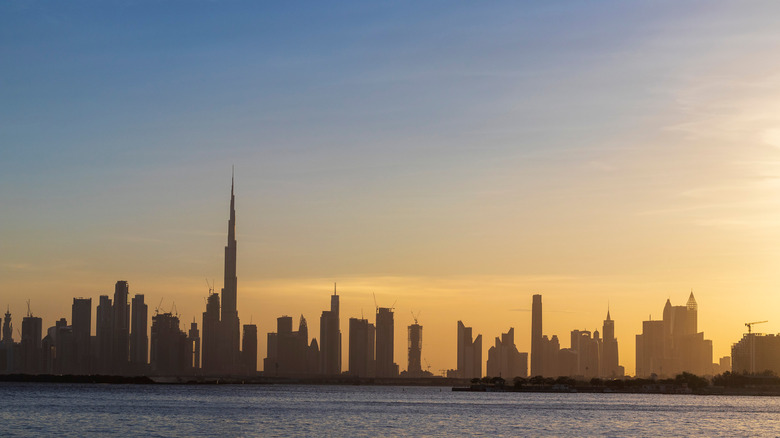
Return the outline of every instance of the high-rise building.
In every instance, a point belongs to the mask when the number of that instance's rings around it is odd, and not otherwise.
[[[243,324],[242,351],[242,357],[243,363],[242,370],[245,375],[253,375],[257,373],[257,348],[258,344],[257,339],[257,326],[253,324]]]
[[[91,339],[91,298],[74,298],[72,306],[72,320],[73,346],[74,350],[73,355],[75,362],[73,372],[77,374],[84,375],[90,374],[91,370],[91,353],[90,349]]]
[[[203,314],[202,364],[202,369],[204,374],[209,375],[214,375],[222,373],[224,371],[221,367],[221,359],[220,354],[223,349],[221,344],[220,303],[219,294],[215,293],[211,293],[207,299],[206,311]]]
[[[31,313],[22,320],[21,342],[22,364],[24,373],[31,374],[38,374],[41,370],[42,360],[41,356],[42,350],[42,318],[34,317]]]
[[[220,295],[211,292],[207,300],[207,308],[203,315],[203,331],[202,366],[204,374],[233,374],[242,372],[242,364],[240,348],[240,323],[237,310],[237,257],[236,222],[234,184],[234,179],[232,178],[227,242],[224,259],[224,280],[220,305]]]
[[[482,377],[482,336],[480,335],[473,339],[471,327],[466,327],[461,320],[457,322],[457,368],[456,373],[457,377],[470,379]]]
[[[508,332],[503,334],[499,337],[495,337],[495,345],[488,350],[487,371],[487,376],[497,377],[501,377],[507,380],[517,377],[528,377],[528,354],[518,352],[514,340],[514,329],[510,328]]]
[[[614,321],[611,319],[609,309],[606,318],[603,322],[602,333],[602,346],[601,369],[600,376],[604,378],[612,378],[621,377],[625,374],[623,367],[619,365],[618,342],[614,334]]]
[[[531,348],[531,376],[544,375],[543,349],[542,342],[543,337],[542,314],[542,296],[538,294],[533,295],[532,308]]]
[[[571,350],[577,353],[577,361],[576,376],[580,376],[588,379],[598,377],[600,372],[600,368],[601,350],[602,346],[599,332],[595,331],[592,335],[590,331],[573,330],[571,333]],[[563,374],[559,368],[558,374]]]
[[[14,372],[14,354],[15,344],[13,338],[13,331],[12,316],[10,312],[10,307],[8,307],[3,319],[2,336],[2,340],[0,343],[0,371],[7,372]]]
[[[99,374],[111,374],[113,371],[111,365],[113,338],[113,311],[111,299],[106,295],[100,295],[96,313],[96,340],[97,348],[93,351],[97,364],[96,369]]]
[[[349,340],[348,363],[348,370],[350,375],[360,377],[374,377],[375,364],[374,359],[374,325],[370,323],[365,319],[349,318]]]
[[[171,313],[158,313],[152,317],[150,352],[150,366],[152,374],[168,376],[179,376],[191,373],[191,352],[187,340],[187,335],[180,328],[179,318]]]
[[[422,335],[423,327],[415,320],[414,324],[408,326],[408,358],[407,375],[410,377],[420,377],[423,375],[421,363]]]
[[[192,352],[192,359],[190,365],[195,372],[199,372],[201,368],[201,341],[200,334],[197,323],[193,320],[190,326],[190,329],[188,333],[188,343],[190,344],[190,348],[189,348]]]
[[[124,374],[128,372],[129,354],[130,314],[130,307],[128,306],[129,286],[127,281],[116,281],[113,305],[113,317],[112,367],[113,372],[117,374]]]
[[[241,367],[240,350],[240,324],[237,309],[237,260],[236,221],[234,187],[233,180],[231,180],[230,218],[229,216],[227,244],[225,248],[224,273],[224,286],[222,291],[221,323],[223,334],[222,340],[226,348],[224,359],[226,362],[223,368],[230,373],[239,372]]]
[[[748,373],[752,374],[770,371],[776,374],[780,374],[780,335],[753,333],[746,333],[740,341],[732,345],[731,362],[731,369],[736,373]],[[724,363],[724,368],[728,368],[728,363]]]
[[[132,310],[130,340],[130,363],[133,374],[144,374],[148,358],[148,307],[144,301],[144,295],[137,293],[131,301]]]
[[[376,341],[375,345],[376,373],[376,377],[398,377],[398,365],[394,363],[394,315],[392,309],[388,308],[377,308],[376,319]]]
[[[336,288],[334,284],[334,291],[331,297],[331,305],[329,311],[323,311],[320,320],[320,370],[322,374],[331,375],[341,374],[341,338],[339,312],[339,297],[336,292]]]

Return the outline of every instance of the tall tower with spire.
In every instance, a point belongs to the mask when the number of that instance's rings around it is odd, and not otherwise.
[[[231,193],[227,243],[225,249],[224,272],[224,281],[222,291],[221,322],[223,344],[226,349],[224,358],[225,362],[224,371],[232,373],[239,371],[240,367],[240,324],[237,311],[237,291],[236,258],[237,250],[235,214],[234,175],[231,175]]]

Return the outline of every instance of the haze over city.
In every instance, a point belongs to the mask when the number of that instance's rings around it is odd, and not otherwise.
[[[549,4],[321,4],[264,6],[240,2],[194,2],[181,9],[166,3],[130,3],[118,7],[88,2],[69,4],[31,2],[0,4],[0,56],[10,61],[0,67],[0,269],[3,281],[0,302],[21,319],[28,307],[49,326],[68,313],[73,297],[111,295],[116,280],[128,280],[131,294],[143,293],[151,310],[176,308],[183,324],[200,320],[209,290],[205,279],[222,284],[231,167],[235,166],[238,303],[242,322],[258,325],[260,364],[266,352],[265,333],[275,330],[277,316],[303,314],[310,322],[309,336],[319,338],[318,319],[337,281],[343,337],[349,317],[372,316],[376,305],[395,308],[395,362],[406,367],[406,328],[417,314],[425,330],[422,353],[434,373],[455,367],[456,323],[460,319],[484,337],[483,359],[493,338],[513,327],[518,350],[531,351],[531,295],[544,295],[544,332],[567,339],[571,330],[599,330],[609,307],[620,349],[620,364],[633,375],[635,335],[642,332],[642,320],[661,319],[666,298],[682,307],[693,289],[698,303],[698,327],[713,343],[713,358],[728,356],[750,321],[768,320],[761,332],[780,333],[777,259],[779,255],[780,79],[776,53],[780,37],[770,2],[712,4],[665,2],[641,5],[617,2]]]

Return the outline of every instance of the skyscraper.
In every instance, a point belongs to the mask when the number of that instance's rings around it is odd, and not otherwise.
[[[112,316],[113,312],[111,299],[106,295],[100,295],[96,313],[96,337],[97,349],[93,353],[97,360],[97,372],[100,374],[110,374],[112,371],[111,364],[113,337],[113,318]]]
[[[130,309],[128,305],[129,286],[127,281],[116,281],[113,305],[112,329],[113,333],[112,352],[112,367],[113,373],[119,374],[123,374],[127,372],[129,360]]]
[[[482,336],[478,334],[477,338],[473,338],[471,327],[466,327],[461,320],[457,322],[457,377],[464,378],[482,378]]]
[[[398,365],[394,363],[394,315],[392,309],[388,308],[377,308],[376,319],[376,377],[398,377]]]
[[[143,374],[148,360],[148,307],[144,302],[144,295],[137,293],[131,301],[132,311],[131,325],[130,354],[130,361],[133,374]]]
[[[22,364],[24,373],[35,374],[40,372],[42,363],[41,359],[42,347],[42,318],[34,317],[31,313],[22,319],[21,345],[22,359]]]
[[[90,351],[91,335],[91,298],[74,298],[72,308],[72,329],[74,341],[73,343],[74,353],[73,351],[74,363],[73,372],[80,374],[85,375],[90,373],[91,355]]]
[[[361,377],[374,377],[374,371],[375,367],[374,362],[374,325],[369,323],[367,319],[349,318],[349,335],[348,370],[350,375]]]
[[[418,377],[422,376],[421,358],[422,340],[422,326],[418,324],[416,320],[413,325],[408,326],[408,361],[407,372],[409,377]]]
[[[222,340],[226,348],[224,360],[226,362],[224,368],[228,373],[234,373],[240,371],[240,324],[237,309],[237,257],[236,224],[234,182],[232,177],[231,182],[231,194],[227,244],[225,248],[224,273],[224,285],[222,291],[221,324],[223,333]]]
[[[602,333],[602,351],[601,366],[602,368],[600,373],[601,377],[611,378],[620,377],[624,375],[623,367],[619,365],[618,342],[614,334],[614,321],[611,319],[609,309],[606,318],[603,322]]]
[[[245,375],[253,375],[257,373],[257,349],[258,345],[257,338],[257,326],[253,324],[245,324],[243,327],[242,350],[242,370]]]
[[[237,311],[237,259],[236,222],[234,184],[235,179],[231,178],[231,191],[227,243],[225,247],[224,266],[224,280],[220,305],[220,295],[211,292],[208,298],[206,311],[203,315],[202,367],[205,374],[233,374],[242,372],[240,342],[240,323]]]
[[[221,361],[220,352],[221,348],[220,341],[221,341],[220,306],[219,294],[215,293],[211,293],[207,299],[206,310],[203,314],[202,362],[202,369],[204,374],[209,375],[219,374],[223,371],[220,366]]]
[[[150,352],[150,367],[153,374],[159,375],[180,376],[191,372],[191,353],[188,347],[186,334],[180,330],[180,323],[179,318],[171,313],[158,313],[152,317]]]
[[[188,343],[190,344],[190,348],[189,348],[192,352],[192,357],[190,365],[196,373],[201,370],[201,341],[200,334],[197,323],[193,320],[191,324],[190,329],[188,333]]]
[[[501,377],[507,380],[513,379],[515,377],[527,377],[528,371],[528,354],[519,352],[516,347],[514,340],[514,328],[510,328],[509,332],[501,334],[501,336],[495,338],[495,345],[489,349],[488,353],[487,368],[487,376]]]
[[[531,376],[536,376],[544,374],[543,348],[542,343],[543,334],[542,319],[542,296],[538,294],[533,295],[532,308],[531,348]]]
[[[336,292],[336,287],[334,283],[334,291],[331,297],[331,305],[329,311],[323,311],[320,320],[320,373],[328,375],[341,374],[341,340],[339,310],[339,297]]]

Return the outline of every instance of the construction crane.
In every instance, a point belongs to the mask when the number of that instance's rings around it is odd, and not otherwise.
[[[769,322],[767,321],[758,321],[756,322],[751,322],[745,323],[745,326],[748,327],[748,332],[749,334],[752,333],[752,326],[756,324],[759,324]]]
[[[379,307],[377,302],[376,297],[374,292],[372,292],[375,305],[378,313],[378,311]],[[397,299],[389,309],[390,310],[395,310],[395,304],[397,303]]]
[[[414,324],[418,324],[418,318],[421,311],[417,311],[419,312],[415,315],[413,311],[411,313],[413,317],[414,323]]]

